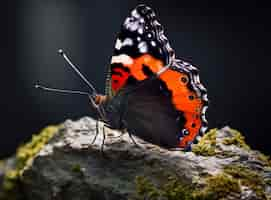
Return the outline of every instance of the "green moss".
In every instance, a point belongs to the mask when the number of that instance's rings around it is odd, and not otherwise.
[[[15,183],[17,179],[18,175],[19,176],[18,172],[19,173],[17,170],[10,170],[6,172],[5,177],[5,181],[3,183],[3,187],[4,189],[10,191],[8,190],[12,190],[13,186]]]
[[[136,187],[137,199],[149,199],[151,200],[156,199],[160,196],[160,192],[161,192],[150,180],[144,177],[140,176],[139,176],[135,178]]]
[[[16,158],[17,164],[17,168],[20,170],[30,162],[31,162],[32,159],[42,148],[52,137],[56,132],[58,129],[58,127],[56,126],[49,126],[45,128],[37,135],[33,135],[31,141],[21,146],[17,149]]]
[[[181,200],[179,199],[186,200],[191,200],[193,199],[192,192],[191,188],[188,186],[180,182],[180,181],[173,177],[168,177],[168,179],[166,183],[161,186],[156,186],[148,179],[144,177],[138,176],[140,177],[136,177],[136,199],[138,200],[142,200],[146,199],[151,200],[165,199],[170,200]]]
[[[232,144],[245,149],[249,150],[251,148],[246,144],[245,139],[245,137],[238,131],[234,129],[230,129],[230,131],[232,135],[232,137],[225,138],[223,141],[223,144],[228,145],[232,145]]]
[[[169,178],[168,182],[164,185],[162,189],[163,191],[163,196],[167,198],[169,200],[178,200],[182,199],[185,200],[189,200],[193,199],[192,192],[192,191],[191,187],[180,182],[180,181],[173,177],[169,177]]]
[[[246,186],[250,188],[255,191],[258,197],[262,199],[266,199],[265,192],[264,194],[264,189],[265,183],[262,177],[256,172],[252,170],[247,167],[240,165],[229,165],[231,166],[227,166],[224,168],[224,172],[230,175],[237,180],[238,180],[242,183],[241,184]]]
[[[78,175],[80,176],[84,176],[84,173],[82,167],[78,164],[74,164],[74,166],[73,164],[71,168],[72,172],[73,172]]]
[[[205,134],[199,142],[199,143],[193,146],[192,150],[195,154],[205,156],[211,156],[215,155],[216,137],[217,133],[217,129],[211,129],[210,131]]]
[[[81,171],[81,166],[79,164],[75,164],[73,165],[71,170],[74,172],[81,172],[82,170]]]
[[[4,178],[2,185],[3,183],[3,191],[0,195],[0,199],[19,199],[23,198],[19,196],[20,192],[17,191],[19,190],[18,186],[23,168],[29,164],[32,160],[33,158],[42,148],[53,136],[57,131],[59,127],[57,126],[49,126],[45,128],[37,135],[33,135],[31,141],[21,146],[17,149],[16,156],[16,164],[15,168],[6,172]]]
[[[265,183],[268,185],[271,185],[271,179],[267,179],[266,181],[265,179]]]
[[[241,190],[238,181],[234,179],[229,175],[223,173],[218,175],[206,178],[206,186],[203,188],[196,188],[196,186],[192,187],[194,185],[186,185],[176,178],[172,177],[169,177],[167,182],[161,186],[157,186],[153,184],[150,180],[145,177],[136,177],[136,190],[137,194],[136,199],[141,200],[145,199],[152,200],[164,199],[167,200],[216,200],[227,196],[227,195],[235,193],[240,194]]]
[[[240,186],[237,180],[234,179],[230,176],[224,173],[222,173],[215,176],[210,177],[206,179],[206,185],[203,189],[195,191],[193,195],[195,200],[214,200],[219,199],[225,197],[230,194],[237,193],[239,194],[241,191]]]
[[[258,159],[264,163],[266,165],[271,167],[271,161],[270,156],[268,156],[264,154],[259,152],[258,157]]]

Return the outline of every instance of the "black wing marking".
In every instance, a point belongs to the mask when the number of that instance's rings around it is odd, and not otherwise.
[[[122,118],[125,122],[127,129],[130,133],[139,137],[149,142],[162,146],[169,148],[173,148],[177,146],[179,142],[178,140],[180,132],[183,128],[182,126],[185,122],[181,123],[177,120],[180,114],[174,107],[171,103],[170,99],[160,90],[161,82],[159,79],[155,78],[154,79],[150,78],[150,79],[144,81],[142,84],[143,85],[131,90],[127,87],[120,91],[121,96],[126,96],[125,100],[127,103],[125,107],[125,111]],[[115,96],[118,98],[119,94]]]

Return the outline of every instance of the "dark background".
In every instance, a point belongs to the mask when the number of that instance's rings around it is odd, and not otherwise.
[[[135,1],[119,1],[115,0],[83,1],[30,0],[26,1],[10,1],[1,5],[1,35],[0,39],[1,55],[0,53],[1,119],[0,158],[14,153],[16,146],[28,140],[32,133],[37,133],[40,129],[49,124],[57,124],[68,118],[75,119],[91,114],[88,101],[85,97],[52,94],[39,91],[34,89],[33,85],[37,82],[53,87],[86,90],[85,86],[56,53],[58,48],[65,49],[84,74],[94,83],[98,90],[103,92],[104,88],[105,70],[109,63],[116,35],[123,21],[128,14],[139,2]],[[267,5],[259,4],[245,4],[227,3],[209,4],[205,1],[201,4],[197,1],[166,1],[155,0],[151,1],[141,1],[152,7],[156,12],[174,49],[179,57],[191,62],[199,68],[202,81],[208,89],[210,102],[208,113],[209,127],[220,127],[228,125],[243,132],[247,141],[253,148],[261,150],[266,153],[271,154],[270,101],[270,9]]]

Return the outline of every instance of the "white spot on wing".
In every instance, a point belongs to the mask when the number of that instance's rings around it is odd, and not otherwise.
[[[209,128],[205,127],[201,127],[200,130],[201,133],[205,133],[205,131]]]
[[[206,122],[207,120],[205,114],[204,114],[201,116],[202,120]]]
[[[204,94],[202,98],[204,101],[208,101],[208,99],[207,94]],[[206,111],[205,109],[204,113]]]
[[[121,48],[122,44],[120,40],[121,39],[117,39],[115,46],[115,49],[119,50]]]
[[[122,46],[122,47],[125,46],[132,46],[133,44],[133,40],[129,38],[127,38],[123,41]]]
[[[134,22],[129,24],[128,23],[127,28],[131,30],[129,31],[136,31],[137,30],[139,26],[137,22]]]
[[[154,48],[156,45],[155,41],[151,41],[151,44]]]
[[[207,106],[204,106],[202,110],[202,113],[205,114],[207,109]]]
[[[142,18],[142,16],[138,13],[136,9],[135,8],[132,12],[130,17],[126,18],[125,22],[124,23],[124,27],[130,31],[135,32],[133,31],[138,31],[139,34],[142,34],[144,29],[143,30],[145,22],[144,18]]]
[[[115,49],[120,50],[122,47],[127,46],[132,46],[133,45],[133,41],[131,38],[128,38],[124,39],[124,40],[122,43],[120,39],[117,39],[115,46]]]
[[[148,50],[147,43],[143,41],[144,42],[140,42],[138,45],[138,48],[140,53],[146,53]]]
[[[139,34],[143,34],[143,28],[141,26],[139,29],[138,27],[138,32]]]
[[[116,63],[120,63],[128,65],[133,64],[133,59],[129,56],[125,54],[121,54],[117,56],[112,56],[111,60],[111,64]]]
[[[140,14],[138,13],[136,9],[134,9],[131,14],[132,14],[132,16],[136,18],[140,18]]]

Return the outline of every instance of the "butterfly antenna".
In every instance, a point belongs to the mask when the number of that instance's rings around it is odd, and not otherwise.
[[[69,94],[73,94],[86,95],[90,96],[92,95],[87,92],[78,91],[74,90],[68,90],[53,88],[46,87],[38,84],[37,85],[36,83],[35,88],[47,91],[55,92],[60,93]]]
[[[66,61],[70,66],[76,73],[78,75],[79,75],[82,80],[90,87],[92,91],[94,96],[97,94],[96,89],[94,87],[85,77],[79,70],[71,61],[67,56],[63,50],[61,49],[59,49],[58,52]]]

